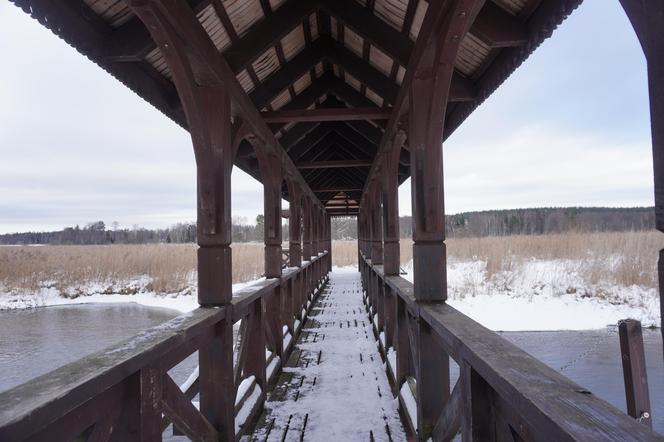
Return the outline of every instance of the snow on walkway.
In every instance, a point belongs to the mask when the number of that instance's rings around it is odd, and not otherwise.
[[[405,433],[399,415],[397,402],[392,395],[373,333],[362,300],[362,292],[359,272],[349,269],[337,269],[331,273],[329,283],[318,299],[275,389],[268,396],[264,412],[251,439],[257,441],[329,441],[405,440]]]

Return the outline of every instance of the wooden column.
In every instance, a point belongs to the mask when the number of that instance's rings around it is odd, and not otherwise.
[[[365,214],[365,231],[366,235],[365,240],[365,250],[364,252],[367,259],[372,259],[372,249],[373,227],[373,218],[374,212],[373,207],[375,203],[372,199],[370,195],[370,191],[368,189],[364,204]]]
[[[303,203],[303,248],[303,259],[307,261],[311,259],[312,253],[312,203],[309,197],[305,196],[302,201]]]
[[[644,52],[647,63],[650,111],[654,179],[656,227],[660,232],[664,232],[664,2],[657,0],[620,0],[622,5],[630,20]],[[661,249],[659,257],[659,282],[661,317],[664,317],[664,249]],[[662,333],[664,337],[664,328],[661,328]]]
[[[373,202],[372,219],[372,262],[375,264],[383,264],[383,224],[382,215],[383,215],[381,202],[382,196],[382,187],[380,182],[376,182],[370,193]]]
[[[400,152],[406,137],[404,130],[398,131],[393,140],[384,161],[382,177],[382,192],[384,255],[384,271],[386,275],[398,275],[400,267],[399,225],[398,194],[398,169]]]
[[[145,25],[167,63],[184,110],[193,144],[197,168],[197,229],[199,249],[198,254],[198,302],[203,306],[225,306],[229,316],[232,295],[231,278],[231,234],[230,179],[234,155],[231,136],[231,105],[226,86],[203,66],[188,44],[178,32],[193,23],[200,26],[193,12],[184,4],[146,1],[129,1],[129,6]],[[220,440],[231,441],[235,439],[234,416],[234,393],[232,321],[229,317],[215,327],[214,337],[210,343],[199,350],[200,377],[200,411],[219,433]]]
[[[409,107],[409,128],[408,137],[411,154],[411,185],[413,226],[414,296],[418,302],[444,302],[447,298],[443,163],[442,143],[446,110],[454,67],[460,43],[483,5],[485,0],[452,0],[448,2],[430,3],[422,25],[416,47],[417,53],[411,56],[416,64],[410,65],[404,83],[409,85],[408,93]],[[420,441],[429,438],[449,396],[449,356],[440,350],[431,351],[437,347],[430,328],[427,323],[418,317],[416,361],[418,416],[418,437]]]
[[[282,247],[281,204],[281,185],[282,181],[280,161],[276,155],[268,154],[263,160],[259,154],[259,163],[264,164],[260,167],[264,186],[264,232],[265,254],[265,276],[268,278],[276,278],[281,277],[282,271]]]
[[[302,233],[301,229],[302,209],[302,193],[300,188],[290,180],[286,183],[288,184],[290,202],[289,200],[289,250],[290,266],[301,266],[302,258],[302,252],[301,237]]]

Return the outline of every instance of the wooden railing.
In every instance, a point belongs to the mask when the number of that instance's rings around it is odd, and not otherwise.
[[[247,431],[261,409],[268,388],[293,345],[315,296],[327,279],[329,254],[325,253],[303,263],[300,268],[286,270],[281,278],[262,281],[234,293],[231,306],[222,307],[202,307],[145,331],[133,338],[67,365],[0,394],[0,441],[52,441],[69,440],[106,441],[161,440],[162,432],[173,422],[176,431],[196,440],[221,440],[238,437]],[[182,386],[178,386],[167,372],[197,350],[199,350],[199,367]],[[204,360],[212,352],[223,352],[225,356],[233,359],[233,373],[217,372]],[[236,412],[226,422],[212,422],[202,412],[203,408],[223,410],[226,403]],[[234,353],[232,346],[233,325],[239,322],[239,343]],[[199,394],[201,406],[197,407],[192,401]],[[231,342],[230,346],[218,345],[223,342]],[[227,429],[228,421],[235,428]],[[220,335],[230,339],[220,340]]]
[[[371,260],[361,256],[360,265],[367,306],[384,357],[394,394],[398,396],[411,430],[421,441],[430,437],[435,441],[452,440],[460,431],[464,441],[489,441],[494,440],[517,441],[543,440],[558,441],[663,441],[663,437],[591,393],[501,337],[444,303],[422,303],[415,300],[412,284],[399,276],[384,276],[383,265],[372,265]],[[438,364],[435,359],[449,360],[449,356],[459,365],[459,378],[454,387],[450,388],[449,364]],[[429,389],[425,393],[425,400],[418,396],[417,380],[422,376],[427,380]],[[443,367],[439,372],[431,373],[430,366]],[[436,388],[431,388],[432,375],[437,381]],[[427,421],[426,416],[437,416]]]

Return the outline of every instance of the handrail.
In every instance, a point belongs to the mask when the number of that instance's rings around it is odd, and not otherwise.
[[[375,265],[361,253],[364,269],[369,270],[383,285],[384,292],[382,301],[376,299],[382,295],[363,273],[366,288],[373,293],[368,298],[374,312],[383,313],[380,309],[388,296],[393,294],[411,314],[429,326],[440,349],[450,356],[462,367],[460,379],[464,378],[464,367],[468,367],[493,392],[489,401],[509,421],[510,427],[526,440],[543,438],[547,440],[602,440],[625,441],[629,440],[648,441],[652,440],[663,441],[663,437],[572,381],[499,335],[483,326],[445,303],[417,302],[414,296],[413,284],[399,276],[385,276],[382,265]],[[391,330],[401,327],[408,328],[411,324],[392,324]],[[410,354],[419,349],[403,349]],[[467,396],[471,390],[467,385],[464,392]],[[464,398],[468,402],[472,402],[473,398]],[[428,352],[437,351],[427,347]]]
[[[327,277],[329,254],[325,253],[310,259],[299,268],[285,271],[283,277],[263,280],[234,292],[230,307],[201,307],[144,331],[129,339],[59,368],[0,394],[0,440],[7,441],[46,438],[50,440],[70,439],[84,433],[86,437],[95,438],[86,432],[120,434],[119,439],[138,429],[126,414],[136,413],[138,404],[142,407],[146,400],[155,410],[150,430],[160,436],[163,425],[172,420],[183,431],[198,438],[215,434],[216,430],[189,401],[201,385],[196,380],[183,392],[174,384],[167,371],[196,351],[211,343],[219,335],[219,323],[243,321],[243,326],[248,330],[247,343],[263,343],[272,348],[272,354],[266,360],[264,348],[254,348],[249,344],[241,345],[244,355],[237,358],[247,362],[236,367],[237,375],[230,375],[236,381],[233,391],[262,364],[263,380],[258,375],[238,403],[241,407],[250,392],[256,388],[260,391],[259,402],[264,401],[266,384],[271,380],[264,377],[268,366],[286,358],[289,349],[283,349],[281,332],[284,321],[294,340],[297,330],[293,329],[294,316],[303,322],[302,309],[306,313],[316,291]],[[253,404],[249,418],[255,418],[261,407],[259,403]],[[154,383],[154,391],[146,392],[143,385],[148,380]],[[156,394],[157,402],[142,396],[151,393]],[[138,427],[143,432],[144,419],[142,411]],[[243,428],[236,425],[236,436],[242,433]],[[276,308],[265,308],[267,303]],[[224,351],[233,351],[232,346]],[[278,371],[274,370],[272,380]]]
[[[165,365],[161,359],[194,339],[204,342],[210,338],[205,334],[215,324],[225,318],[226,308],[202,307],[184,314],[140,333],[134,337],[56,369],[0,394],[0,440],[11,440],[14,436],[30,434],[34,429],[44,426],[79,406],[90,399],[90,389],[102,392],[121,382],[131,374],[137,372],[143,367],[156,363],[168,369],[173,361],[169,359]]]

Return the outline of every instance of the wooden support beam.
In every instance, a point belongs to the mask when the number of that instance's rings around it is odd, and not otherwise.
[[[331,161],[309,162],[300,162],[295,165],[300,169],[319,169],[338,168],[361,167],[369,167],[373,164],[371,160],[329,160]]]
[[[315,188],[315,187],[311,190],[315,193],[320,193],[341,192],[361,192],[363,188],[355,187],[357,188],[349,187],[335,187],[319,188]]]
[[[289,205],[289,262],[290,266],[301,266],[302,256],[301,231],[302,211],[302,193],[298,186],[289,179],[287,179],[286,182],[288,187]]]
[[[499,48],[521,46],[527,42],[528,38],[528,32],[525,24],[492,1],[488,1],[481,10],[471,28],[469,32],[483,41],[492,48]]]
[[[292,109],[267,112],[262,112],[263,119],[268,123],[308,122],[321,121],[371,120],[375,120],[388,119],[390,114],[389,110],[373,107],[375,108],[332,108],[310,109]]]
[[[649,395],[645,354],[641,324],[638,320],[628,319],[619,322],[619,331],[621,355],[627,408],[627,413],[631,416],[637,419],[642,423],[652,428],[652,410]]]
[[[400,269],[400,248],[399,241],[400,237],[399,222],[399,211],[398,188],[399,184],[398,169],[401,148],[406,137],[405,131],[398,131],[390,144],[390,148],[385,156],[381,177],[381,194],[383,213],[384,262],[384,271],[386,275],[399,275]]]

